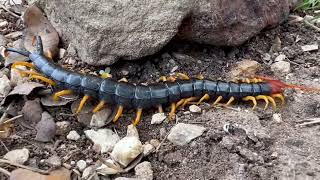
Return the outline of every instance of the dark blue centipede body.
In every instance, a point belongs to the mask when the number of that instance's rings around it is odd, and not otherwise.
[[[120,82],[110,79],[104,79],[95,76],[82,74],[68,70],[66,70],[55,64],[52,60],[48,60],[43,54],[42,45],[40,37],[37,37],[37,52],[31,53],[8,48],[7,50],[29,56],[30,59],[34,64],[38,71],[47,77],[53,80],[57,83],[57,87],[63,89],[69,89],[77,93],[88,95],[94,98],[104,101],[109,104],[119,105],[130,108],[150,108],[160,105],[164,105],[177,102],[181,99],[191,97],[201,97],[207,93],[211,98],[221,96],[225,99],[233,97],[240,100],[244,97],[248,96],[267,95],[272,94],[272,87],[268,82],[254,83],[239,83],[218,81],[193,79],[187,80],[180,80],[173,82],[168,82],[153,84],[147,86],[141,85],[136,85],[124,82]]]

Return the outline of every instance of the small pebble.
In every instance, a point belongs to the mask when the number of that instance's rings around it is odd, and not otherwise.
[[[153,145],[149,144],[144,144],[146,145],[143,145],[144,150],[143,151],[144,156],[147,156],[155,151],[155,147]]]
[[[70,122],[68,121],[58,121],[60,122],[56,122],[56,128],[57,126],[56,134],[59,135],[63,135],[69,132],[70,130]]]
[[[305,52],[314,51],[319,49],[319,48],[318,44],[313,44],[311,45],[307,45],[301,46],[302,50]]]
[[[76,165],[80,172],[81,170],[81,172],[87,167],[87,163],[83,160],[79,160],[76,164]]]
[[[204,133],[205,129],[204,127],[199,126],[190,124],[178,123],[172,128],[168,136],[168,140],[174,144],[182,146],[187,144],[193,139],[200,136]]]
[[[44,161],[47,163],[51,166],[55,168],[60,167],[62,164],[61,158],[58,156],[54,155],[50,157],[46,160]]]
[[[29,158],[29,150],[25,148],[21,149],[18,149],[7,152],[4,156],[4,159],[6,159],[12,162],[20,164],[24,164]]]
[[[136,126],[135,127],[132,123],[131,125],[128,125],[127,130],[127,135],[125,136],[129,137],[132,136],[130,137],[135,137],[139,138],[139,134],[137,129]]]
[[[75,131],[73,130],[72,132],[71,130],[67,136],[67,139],[76,141],[80,139],[80,135]]]
[[[10,81],[6,75],[3,75],[0,79],[0,96],[5,96],[10,92],[11,88]]]
[[[99,129],[96,131],[92,129],[90,130],[86,130],[85,133],[86,137],[92,141],[93,141],[95,145],[100,147],[100,149],[101,153],[104,153],[111,152],[116,143],[120,140],[119,136],[110,129]]]
[[[195,113],[201,113],[201,108],[199,106],[195,105],[193,105],[189,106],[189,108],[190,112]]]
[[[154,146],[154,147],[158,147],[160,145],[160,141],[157,139],[151,139],[150,142],[150,144]]]
[[[166,119],[166,115],[163,113],[157,113],[152,116],[151,124],[160,124]]]
[[[88,179],[90,175],[94,172],[94,168],[91,166],[88,167],[83,170],[82,177],[82,179]]]
[[[134,168],[135,170],[135,175],[136,175],[138,179],[148,180],[152,180],[153,178],[153,172],[152,167],[150,162],[146,161],[140,163]]]
[[[272,120],[277,123],[281,123],[282,122],[282,118],[281,114],[277,113],[276,113],[274,114],[273,115]]]
[[[59,51],[59,59],[60,59],[64,58],[66,54],[66,50],[62,48],[60,48]]]
[[[170,72],[172,73],[176,71],[176,69],[177,71],[179,67],[178,66],[174,66],[171,70]]]
[[[283,61],[286,59],[286,55],[282,54],[281,54],[275,58],[275,60],[276,62]]]
[[[289,73],[291,69],[290,63],[285,61],[278,61],[280,62],[275,62],[275,63],[271,65],[271,69],[275,74],[280,75],[285,75]]]
[[[0,22],[0,28],[3,28],[7,26],[8,24],[8,22],[7,21],[4,21]]]

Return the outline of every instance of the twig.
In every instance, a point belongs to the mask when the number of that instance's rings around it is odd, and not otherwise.
[[[170,131],[169,131],[164,138],[156,148],[156,151],[155,152],[157,153],[162,145],[165,141],[170,133]]]
[[[6,11],[13,16],[17,18],[19,18],[21,17],[8,9],[2,4],[0,4],[0,7]]]
[[[0,119],[0,124],[2,124],[7,116],[7,112],[12,106],[14,101],[12,101],[6,109],[1,118]]]
[[[5,169],[4,169],[0,167],[0,173],[2,173],[7,176],[10,177],[11,173]]]
[[[13,121],[22,117],[24,116],[22,115],[18,115],[16,116],[11,118],[3,122],[3,123],[7,123]],[[1,122],[0,125],[2,124]]]
[[[8,153],[9,151],[9,150],[3,142],[1,139],[0,142],[2,145],[2,147],[3,145],[5,149]]]
[[[311,23],[302,17],[295,15],[289,15],[290,18],[294,18],[295,19],[289,22],[294,23],[302,21],[307,25],[312,28],[318,32],[320,32],[320,28]]]
[[[296,125],[296,127],[301,127],[310,125],[319,124],[320,122],[320,118],[314,118],[312,119],[307,119],[308,122],[306,122]]]
[[[13,162],[9,161],[10,160],[0,159],[0,163],[4,163],[9,164],[13,166],[19,167],[25,169],[32,171],[37,172],[41,174],[49,174],[49,172],[47,171],[35,168],[23,165]]]

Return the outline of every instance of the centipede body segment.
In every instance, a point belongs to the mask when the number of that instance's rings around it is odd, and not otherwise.
[[[266,104],[265,109],[270,102],[274,108],[276,106],[274,98],[278,98],[284,103],[284,98],[282,94],[284,88],[289,86],[279,81],[271,79],[259,80],[254,80],[254,83],[248,82],[243,82],[239,83],[231,82],[216,81],[205,79],[190,78],[182,74],[178,75],[182,78],[168,78],[162,77],[163,82],[149,85],[136,85],[125,82],[118,82],[110,78],[103,78],[91,75],[86,75],[64,69],[56,64],[45,56],[43,52],[41,37],[36,36],[36,47],[37,51],[32,53],[15,49],[8,48],[7,51],[16,52],[23,55],[28,56],[32,63],[25,63],[20,62],[13,64],[13,67],[20,64],[25,65],[31,68],[35,68],[42,76],[31,73],[31,77],[42,80],[54,86],[62,91],[55,94],[54,98],[58,100],[61,95],[76,93],[84,95],[79,107],[77,113],[81,112],[82,107],[89,98],[94,98],[100,100],[100,103],[94,108],[93,112],[97,112],[105,106],[117,105],[118,109],[114,118],[114,122],[119,119],[124,109],[137,109],[136,117],[133,123],[135,125],[139,123],[143,109],[154,107],[163,112],[162,105],[171,105],[171,110],[169,114],[169,118],[173,119],[177,108],[184,106],[191,102],[196,102],[200,103],[210,99],[214,100],[214,105],[220,104],[223,99],[228,106],[234,101],[252,101],[254,109],[257,105],[257,100],[263,100]]]

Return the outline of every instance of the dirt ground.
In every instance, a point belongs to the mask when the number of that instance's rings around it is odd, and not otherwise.
[[[277,111],[271,109],[263,110],[262,106],[255,111],[251,111],[251,105],[247,103],[236,104],[230,108],[211,108],[207,103],[200,106],[204,111],[200,114],[185,113],[188,109],[178,111],[176,122],[151,125],[150,121],[154,110],[145,111],[141,122],[138,127],[141,141],[145,142],[154,139],[162,140],[177,121],[206,127],[206,133],[184,146],[175,146],[166,139],[158,151],[143,159],[151,162],[155,179],[236,179],[240,180],[251,179],[300,179],[320,179],[320,127],[316,125],[303,127],[296,126],[309,118],[320,118],[320,94],[310,93],[304,93],[299,90],[289,90],[285,93],[287,97],[284,107]],[[270,69],[270,64],[264,60],[265,54],[269,52],[277,36],[281,39],[281,49],[278,53],[284,53],[291,65],[291,73],[277,78],[289,83],[320,88],[320,51],[310,52],[302,52],[301,45],[320,43],[320,34],[301,23],[291,24],[285,23],[281,26],[263,31],[240,47],[228,48],[223,48],[173,41],[157,54],[134,62],[120,62],[111,67],[111,74],[117,78],[123,77],[122,72],[128,71],[127,79],[132,83],[154,82],[162,75],[167,75],[177,65],[177,72],[185,72],[194,77],[201,74],[210,79],[228,79],[231,70],[237,62],[243,59],[250,59],[259,62],[262,66],[262,70],[259,74],[274,76]],[[97,154],[87,148],[93,143],[84,138],[76,142],[67,140],[65,136],[56,136],[53,143],[39,143],[34,140],[34,131],[26,129],[17,123],[15,129],[19,139],[6,139],[2,140],[9,150],[25,147],[30,150],[30,157],[26,165],[47,168],[39,163],[41,159],[45,159],[54,154],[63,157],[73,150],[77,148],[84,152],[71,157],[67,163],[81,159],[92,159],[94,163],[98,158]],[[83,131],[90,128],[79,125],[74,117],[67,117],[60,114],[60,112],[70,113],[70,105],[57,108],[45,108],[48,112],[55,116],[56,121],[70,120],[72,129],[83,135]],[[126,128],[134,117],[134,113],[130,111],[124,114],[120,123],[107,125],[107,128],[114,128],[122,137],[126,132]],[[133,171],[126,174],[110,176],[111,180],[117,177],[134,177]],[[54,148],[56,142],[66,145],[64,149]],[[276,113],[281,114],[282,120],[275,120],[272,115]],[[4,155],[7,151],[0,147],[0,156]],[[228,133],[223,128],[227,124],[231,125]],[[271,59],[273,60],[278,54],[273,54]],[[86,67],[93,70],[97,67]],[[297,38],[302,39],[296,43]]]

